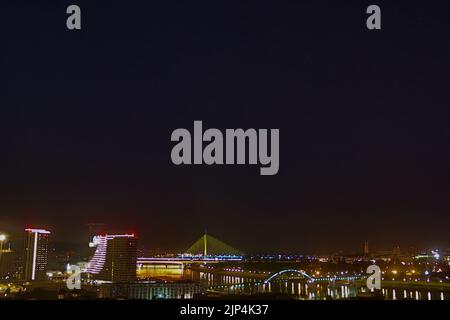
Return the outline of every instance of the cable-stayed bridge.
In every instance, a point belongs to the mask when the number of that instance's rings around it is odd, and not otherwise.
[[[240,261],[243,257],[243,252],[231,246],[206,233],[187,249],[186,252],[175,257],[151,257],[147,258],[143,257],[137,259],[138,266],[149,264],[164,265],[182,265],[196,263],[216,263],[226,261]]]

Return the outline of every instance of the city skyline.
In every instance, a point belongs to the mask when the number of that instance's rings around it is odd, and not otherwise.
[[[91,245],[93,238],[99,237],[118,236],[132,236],[139,240],[138,249],[144,252],[157,255],[162,254],[182,254],[187,253],[198,247],[202,247],[204,244],[199,244],[206,236],[210,237],[216,243],[222,243],[223,247],[229,244],[223,243],[205,230],[199,239],[198,235],[201,233],[197,233],[197,241],[193,242],[193,239],[186,239],[185,244],[177,248],[166,248],[161,246],[161,243],[142,243],[140,235],[136,232],[136,228],[126,230],[122,229],[111,229],[105,228],[105,224],[101,223],[95,223],[95,225],[102,225],[101,229],[85,231],[83,232],[85,236],[80,242],[71,242],[66,239],[60,240],[51,238],[48,242],[53,245],[62,245],[74,248],[86,248]],[[281,248],[277,250],[267,250],[261,249],[254,251],[244,250],[237,245],[236,248],[229,248],[244,255],[273,254],[313,255],[320,254],[334,254],[338,253],[353,254],[364,254],[368,252],[370,247],[370,253],[379,252],[385,252],[399,250],[410,253],[428,252],[434,250],[449,250],[450,246],[421,244],[406,246],[402,246],[395,242],[386,246],[381,246],[366,239],[360,243],[354,243],[354,246],[346,249],[341,247],[334,250],[321,250],[302,251],[288,250]],[[54,233],[54,231],[48,231],[49,228],[33,227],[28,226],[19,232],[13,232],[6,230],[0,230],[2,245],[5,249],[14,242],[17,242],[17,237],[25,231],[28,232],[42,232],[47,234]],[[229,242],[235,243],[231,238]]]
[[[340,252],[324,255],[260,254],[246,254],[206,233],[188,249],[180,254],[169,253],[164,255],[139,255],[138,238],[135,234],[95,234],[89,244],[90,253],[82,253],[76,249],[71,253],[59,250],[49,244],[50,231],[45,229],[28,228],[23,231],[21,239],[15,238],[10,242],[7,234],[0,233],[0,289],[3,299],[13,300],[42,299],[58,300],[71,299],[91,300],[96,299],[129,299],[133,300],[192,299],[196,300],[258,297],[266,299],[301,300],[369,299],[386,300],[447,300],[450,277],[448,270],[450,263],[450,249],[416,250],[401,251],[399,247],[386,251],[371,250],[368,241],[364,243],[364,249],[356,254]],[[4,241],[9,241],[8,249],[3,250]],[[101,224],[91,224],[90,227],[101,226]],[[25,245],[20,248],[20,240]]]

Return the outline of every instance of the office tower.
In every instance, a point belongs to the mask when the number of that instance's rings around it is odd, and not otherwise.
[[[89,246],[97,248],[86,270],[86,272],[92,275],[95,279],[99,280],[117,282],[130,282],[136,280],[137,240],[134,234],[126,234],[122,235],[115,235],[95,236]]]
[[[41,280],[45,279],[48,259],[48,237],[50,233],[49,231],[42,229],[25,229],[26,233],[25,245],[24,274],[24,280]]]

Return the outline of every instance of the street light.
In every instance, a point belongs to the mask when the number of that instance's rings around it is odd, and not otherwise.
[[[0,259],[1,259],[3,252],[3,243],[6,239],[6,235],[4,234],[0,234]]]
[[[6,239],[6,235],[4,234],[0,234],[0,253],[3,249],[3,243]]]

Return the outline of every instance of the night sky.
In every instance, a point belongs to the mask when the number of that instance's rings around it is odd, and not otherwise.
[[[443,1],[222,1],[187,1],[183,4],[169,1],[23,1],[1,1],[0,10],[0,231],[13,232],[30,225],[51,229],[53,240],[86,243],[86,222],[104,222],[110,231],[137,232],[141,245],[154,250],[184,250],[207,229],[210,234],[245,252],[332,252],[338,250],[362,250],[364,240],[369,240],[372,249],[450,246],[450,5]],[[280,128],[280,170],[276,176],[259,176],[259,166],[174,166],[170,159],[172,131],[179,127],[193,130],[193,120],[202,120],[205,128]],[[374,2],[382,7],[382,30],[370,31],[366,28],[366,7]],[[66,27],[66,6],[77,3],[82,9],[82,31],[69,31]]]

